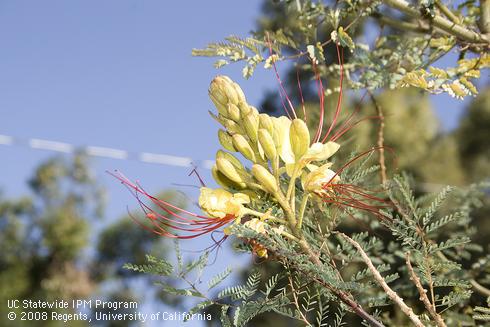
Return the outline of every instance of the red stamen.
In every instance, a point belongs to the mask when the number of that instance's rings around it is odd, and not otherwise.
[[[297,65],[296,68],[297,82],[300,96],[303,113],[304,121],[307,122],[307,117],[305,105],[302,89],[300,81],[299,69]]]
[[[150,227],[138,220],[131,214],[129,214],[131,218],[137,222],[143,228],[156,234],[172,238],[187,239],[191,239],[209,233],[211,233],[235,220],[237,218],[231,214],[221,218],[216,218],[208,217],[196,214],[175,206],[170,203],[156,198],[148,193],[138,184],[133,183],[119,172],[115,173],[108,172],[128,188],[138,201],[138,203],[153,227]],[[154,205],[163,211],[163,214],[154,210],[141,199],[139,195],[144,195]],[[183,231],[186,235],[179,235],[171,231]]]
[[[283,107],[287,115],[291,120],[292,118],[284,102],[284,98],[286,99],[291,110],[293,114],[294,118],[297,118],[295,110],[293,105],[284,87],[281,79],[279,75],[277,67],[274,60],[272,59],[271,60],[272,64],[276,77],[277,80],[279,84],[279,92],[283,105]],[[267,32],[266,36],[267,38],[267,42],[269,46],[269,53],[272,58],[273,55],[272,45],[268,34]]]
[[[342,101],[343,87],[344,68],[343,67],[343,48],[339,51],[339,46],[337,42],[336,46],[339,64],[340,66],[340,87],[337,105],[334,117],[330,126],[326,134],[322,140],[321,142],[324,143],[327,139],[330,133],[336,124],[338,118],[340,113]]]
[[[312,66],[315,73],[315,77],[316,81],[317,89],[320,105],[320,114],[318,127],[313,142],[318,142],[321,136],[323,128],[324,120],[325,105],[324,104],[324,90],[322,81],[318,70],[316,64],[312,60]]]

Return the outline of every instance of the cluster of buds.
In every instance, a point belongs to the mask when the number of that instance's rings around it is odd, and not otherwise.
[[[218,115],[210,114],[224,127],[218,131],[218,138],[223,148],[229,152],[219,150],[216,155],[216,162],[212,170],[213,176],[219,185],[227,189],[236,190],[251,188],[258,184],[263,190],[276,196],[279,186],[278,176],[285,172],[290,176],[303,176],[310,181],[318,175],[318,171],[324,171],[323,177],[333,172],[323,166],[315,167],[312,162],[324,161],[333,155],[340,147],[337,143],[330,141],[325,143],[317,142],[312,143],[309,131],[305,122],[298,118],[291,120],[286,117],[272,117],[264,113],[259,114],[257,109],[248,104],[241,88],[227,76],[218,76],[212,82],[209,89],[209,94],[218,111]],[[239,153],[252,164],[250,173],[233,153]],[[309,190],[314,191],[310,186],[322,184],[309,182]],[[307,178],[306,170],[316,173]]]
[[[223,149],[217,150],[215,163],[212,169],[212,175],[221,188],[213,189],[202,187],[200,191],[199,206],[206,216],[192,213],[149,195],[137,184],[132,183],[119,173],[114,175],[134,193],[150,221],[154,232],[160,235],[177,238],[193,238],[203,234],[212,233],[225,226],[223,241],[233,230],[227,227],[232,223],[242,224],[258,233],[263,234],[273,231],[284,237],[297,241],[302,238],[301,231],[303,216],[310,196],[315,196],[327,203],[347,207],[353,207],[377,213],[382,206],[370,206],[364,199],[379,201],[379,199],[353,185],[341,183],[340,173],[350,162],[335,171],[331,170],[332,163],[326,161],[337,152],[340,146],[334,141],[350,128],[342,128],[328,140],[329,135],[335,125],[338,114],[339,105],[334,119],[326,135],[322,138],[322,118],[316,132],[312,138],[306,123],[294,115],[293,119],[284,116],[274,117],[261,113],[248,103],[242,90],[239,85],[226,76],[218,76],[210,84],[209,95],[217,110],[217,114],[209,113],[224,127],[218,131],[218,137]],[[248,240],[254,253],[263,258],[267,257],[267,249],[255,240]],[[252,208],[262,208],[264,199],[275,202],[277,217],[272,216],[270,210],[263,212],[257,211]],[[300,180],[302,188],[300,209],[296,210],[296,180]],[[139,195],[143,195],[162,211],[157,212],[140,200]],[[244,163],[239,159],[240,155],[245,159]]]
[[[215,164],[212,168],[212,174],[217,183],[225,190],[229,192],[249,192],[253,202],[254,194],[261,191],[269,194],[280,203],[287,204],[294,195],[289,192],[283,193],[281,178],[285,174],[289,177],[290,185],[294,186],[295,180],[301,178],[305,193],[321,194],[325,192],[325,185],[333,181],[339,181],[340,177],[330,169],[331,163],[315,166],[314,162],[323,162],[332,156],[339,148],[339,144],[329,141],[325,143],[312,141],[308,127],[302,119],[296,118],[292,120],[284,116],[280,117],[273,117],[263,113],[259,113],[257,109],[247,103],[245,96],[239,85],[226,76],[218,76],[211,83],[209,90],[209,95],[217,110],[217,114],[210,114],[224,127],[218,131],[218,137],[223,149],[217,152]],[[223,203],[215,203],[216,208],[231,208],[226,214],[236,214],[233,205],[229,205],[225,202],[234,200],[230,197],[221,197]],[[261,257],[266,257],[267,253],[259,244],[254,244],[254,252]],[[249,210],[248,212],[260,217],[264,221],[268,215]],[[244,165],[236,155],[242,155],[250,164]],[[208,213],[214,211],[207,206],[202,208]],[[250,220],[245,223],[248,228],[250,224]],[[254,227],[258,226],[254,217]]]

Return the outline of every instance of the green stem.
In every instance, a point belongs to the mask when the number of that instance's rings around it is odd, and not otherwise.
[[[302,223],[306,207],[310,194],[305,194],[307,195],[304,195],[301,203],[300,208],[297,225],[296,224],[296,229],[299,233],[300,232],[302,227]]]
[[[286,196],[287,201],[288,200],[290,200],[292,192],[295,187],[295,183],[297,176],[297,172],[298,170],[296,166],[295,166],[293,170],[293,171],[288,188]]]
[[[283,219],[272,216],[267,213],[265,213],[259,212],[245,207],[244,214],[248,214],[262,218],[265,216],[266,219],[264,220],[268,220],[281,223],[282,224],[287,224],[287,221]]]

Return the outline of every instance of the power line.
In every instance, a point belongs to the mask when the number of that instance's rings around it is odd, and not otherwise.
[[[195,166],[206,169],[211,169],[214,164],[214,160],[199,160],[189,157],[185,157],[166,154],[143,152],[133,152],[114,148],[88,145],[86,146],[79,146],[64,142],[35,138],[24,139],[16,137],[0,134],[0,145],[25,147],[36,150],[44,150],[68,154],[73,153],[79,149],[90,156],[121,160],[134,160],[146,163],[163,165],[188,168]],[[424,192],[436,192],[442,189],[445,185],[432,183],[417,183],[417,186]]]
[[[79,146],[65,142],[50,140],[35,138],[24,139],[12,136],[0,134],[0,145],[24,147],[36,150],[43,150],[68,154],[80,150],[90,156],[107,158],[121,160],[134,160],[146,163],[156,164],[180,167],[189,167],[198,166],[209,170],[215,162],[211,160],[197,160],[190,157],[185,157],[166,154],[143,152],[133,152],[125,150],[108,147],[94,146],[95,145]]]

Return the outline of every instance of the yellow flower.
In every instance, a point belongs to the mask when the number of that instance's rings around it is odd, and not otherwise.
[[[329,158],[338,151],[341,146],[337,143],[330,141],[324,144],[318,142],[312,144],[305,155],[301,159],[306,162],[317,161],[323,161]]]
[[[324,144],[320,142],[313,143],[301,157],[297,158],[296,159],[292,149],[298,145],[290,143],[296,142],[296,137],[290,137],[292,121],[283,116],[278,118],[273,118],[274,128],[274,140],[280,156],[286,165],[286,167],[295,165],[296,164],[300,164],[300,169],[310,162],[319,161],[323,161],[334,155],[341,146],[337,143],[330,141]],[[296,134],[295,129],[291,134]]]
[[[205,187],[200,188],[199,205],[203,211],[207,213],[210,217],[217,218],[223,218],[228,215],[234,216],[238,218],[242,217],[245,207],[242,205],[250,202],[248,195],[241,193],[237,193],[233,194],[223,189],[212,189]]]
[[[337,183],[341,179],[334,171],[329,169],[332,164],[328,163],[319,167],[315,168],[302,179],[303,189],[307,192],[321,194],[327,192],[324,187],[329,182],[333,183]],[[311,165],[308,167],[316,167]]]

